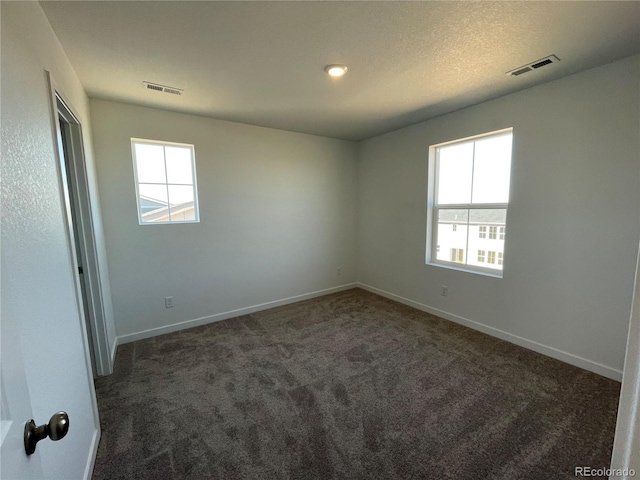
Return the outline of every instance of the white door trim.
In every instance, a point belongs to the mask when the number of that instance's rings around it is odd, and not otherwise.
[[[82,141],[82,126],[71,104],[56,85],[54,79],[49,75],[50,84],[52,93],[53,113],[55,118],[56,138],[59,172],[65,176],[61,178],[67,216],[67,224],[68,228],[72,227],[69,202],[69,192],[63,189],[66,185],[66,174],[62,146],[58,141],[60,130],[58,122],[58,114],[62,115],[71,127],[71,137],[68,143],[69,156],[72,157],[69,167],[77,193],[73,201],[78,207],[79,225],[76,226],[79,233],[78,241],[81,249],[81,255],[84,260],[83,271],[90,316],[87,323],[90,329],[90,335],[91,347],[95,363],[95,371],[98,376],[107,375],[112,373],[113,364],[106,327],[106,316],[97,249],[95,238],[95,229],[92,216],[91,201],[86,170],[84,148]],[[74,272],[78,272],[76,264]]]
[[[93,387],[94,383],[88,340],[88,335],[82,302],[82,295],[78,271],[78,265],[75,246],[67,183],[66,173],[62,148],[58,116],[57,95],[64,100],[64,96],[49,71],[45,71],[50,89],[50,111],[53,141],[58,148],[54,150],[57,162],[58,179],[61,195],[61,202],[64,206],[65,224],[65,230],[72,268],[74,281],[76,304],[82,337],[88,384]],[[94,421],[94,436],[90,453],[85,470],[85,478],[90,479],[97,452],[98,442],[100,435],[100,426],[96,396],[94,388],[89,388]],[[73,114],[72,107],[69,102],[64,101],[70,113]],[[76,122],[78,117],[74,115]]]
[[[622,470],[622,475],[611,474],[610,478],[629,480],[636,475],[640,475],[640,456],[638,452],[640,448],[640,248],[639,250],[636,265],[636,274],[627,345],[618,413],[617,423],[611,465],[612,470]],[[634,470],[635,475],[631,475],[630,469]]]

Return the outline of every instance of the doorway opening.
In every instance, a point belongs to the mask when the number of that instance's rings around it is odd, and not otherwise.
[[[82,127],[77,117],[58,92],[55,92],[57,127],[57,135],[63,192],[68,221],[68,227],[77,264],[76,278],[81,294],[83,316],[86,326],[91,364],[94,377],[112,373],[112,365],[105,320],[104,306],[95,238],[82,137]]]

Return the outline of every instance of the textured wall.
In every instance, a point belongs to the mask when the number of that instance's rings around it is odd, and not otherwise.
[[[116,338],[106,253],[97,179],[93,154],[92,133],[89,110],[89,101],[81,84],[45,16],[37,2],[13,2],[9,4],[3,4],[3,14],[6,10],[8,16],[7,23],[20,26],[21,41],[33,48],[33,54],[40,63],[42,68],[51,72],[61,92],[79,117],[82,127],[87,178],[90,195],[92,217],[103,297],[104,316],[110,351],[114,346]]]
[[[361,143],[359,151],[358,252],[359,281],[381,290],[525,339],[569,354],[566,359],[615,377],[621,376],[631,301],[636,251],[640,230],[638,207],[640,200],[640,94],[638,87],[640,72],[640,56],[636,56],[411,126]],[[510,208],[508,212],[504,278],[500,279],[425,265],[427,163],[429,145],[505,128],[514,128]],[[439,296],[439,285],[449,285],[449,297]]]
[[[95,400],[90,369],[85,356],[85,338],[79,313],[60,186],[50,105],[50,89],[45,74],[45,68],[53,72],[59,86],[75,105],[87,107],[86,95],[49,27],[37,2],[2,2],[2,108],[1,112],[2,140],[2,309],[3,329],[8,316],[16,326],[20,340],[33,417],[39,424],[47,421],[54,412],[64,410],[69,413],[71,427],[63,442],[48,442],[37,450],[36,459],[26,463],[20,477],[30,475],[29,466],[41,459],[47,478],[82,478],[88,473],[99,424],[93,410]],[[3,387],[16,388],[12,376],[17,373],[6,364],[3,351]],[[19,423],[29,418],[12,418]]]
[[[95,152],[98,170],[117,332],[120,337],[170,326],[174,324],[355,282],[356,145],[350,142],[262,128],[111,102],[91,100]],[[138,225],[130,137],[194,144],[201,220],[199,224],[165,225]],[[174,296],[174,308],[165,309],[164,296]]]

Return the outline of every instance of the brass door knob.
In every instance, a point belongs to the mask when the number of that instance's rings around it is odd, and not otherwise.
[[[24,437],[24,442],[26,454],[30,455],[34,453],[36,449],[36,444],[41,440],[48,437],[54,441],[64,438],[68,432],[69,426],[69,418],[66,412],[60,411],[53,415],[50,419],[48,424],[37,426],[33,419],[25,424]]]

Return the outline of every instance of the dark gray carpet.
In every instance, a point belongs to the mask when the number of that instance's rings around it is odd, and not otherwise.
[[[96,380],[102,434],[94,474],[95,479],[474,479],[527,479],[544,480],[573,478],[574,466],[609,467],[619,391],[618,383],[361,290],[356,289],[122,346],[118,350],[115,374]]]

